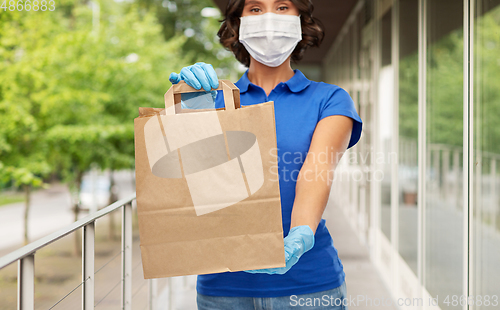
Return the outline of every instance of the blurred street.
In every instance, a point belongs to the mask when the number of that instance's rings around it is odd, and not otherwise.
[[[36,191],[32,193],[29,215],[29,241],[32,242],[55,231],[66,226],[74,221],[74,215],[71,209],[71,197],[67,185],[54,184],[48,189]],[[24,202],[20,202],[0,207],[0,250],[10,248],[13,250],[23,246],[23,228]],[[135,191],[135,186],[133,176],[134,171],[121,171],[115,173],[114,177],[117,187],[118,199],[122,198]],[[83,217],[89,214],[86,212],[81,212],[79,218]]]

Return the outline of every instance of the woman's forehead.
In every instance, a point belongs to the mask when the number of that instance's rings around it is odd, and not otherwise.
[[[291,1],[289,0],[245,0],[245,5],[260,4],[278,4],[283,2],[287,3],[285,2],[291,3]]]

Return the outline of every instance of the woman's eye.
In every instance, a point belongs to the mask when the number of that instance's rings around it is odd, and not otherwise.
[[[282,6],[278,8],[278,11],[284,11],[288,9],[288,7],[284,6]]]
[[[250,12],[256,12],[254,13],[260,12],[260,9],[258,8],[254,8],[250,9]]]

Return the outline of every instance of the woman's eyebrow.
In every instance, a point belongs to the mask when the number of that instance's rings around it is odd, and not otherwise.
[[[257,0],[249,0],[245,2],[245,6],[247,6],[255,4],[261,4],[261,1]]]
[[[263,2],[260,0],[249,0],[245,2],[245,6],[248,6],[256,4],[260,4]],[[290,0],[275,0],[274,2],[275,4],[281,2],[290,2]]]

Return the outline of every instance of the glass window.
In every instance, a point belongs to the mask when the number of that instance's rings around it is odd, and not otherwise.
[[[500,209],[499,205],[500,189],[499,167],[500,163],[500,122],[500,52],[500,1],[484,0],[478,0],[476,4],[474,47],[474,127],[472,128],[474,137],[474,166],[472,187],[474,215],[473,227],[474,231],[473,286],[472,294],[475,299],[475,309],[486,309],[497,308],[500,303]]]
[[[418,81],[418,0],[400,0],[399,5],[399,102],[399,163],[398,168],[399,190],[399,251],[401,256],[415,274],[417,274],[418,226],[417,194],[418,182]]]
[[[449,0],[427,0],[427,38],[426,85],[427,89],[426,118],[426,195],[424,220],[425,224],[425,286],[433,297],[439,296],[439,306],[443,309],[458,309],[450,303],[446,303],[443,296],[462,296],[463,278],[463,221],[465,216],[462,211],[463,133],[463,1]]]
[[[391,165],[392,151],[393,123],[393,99],[394,79],[393,68],[391,64],[391,51],[392,47],[391,32],[391,15],[392,9],[389,9],[383,16],[381,20],[381,65],[378,82],[379,108],[378,107],[379,119],[380,145],[384,160],[380,163],[383,175],[381,182],[381,208],[380,212],[381,230],[388,240],[391,240]]]

